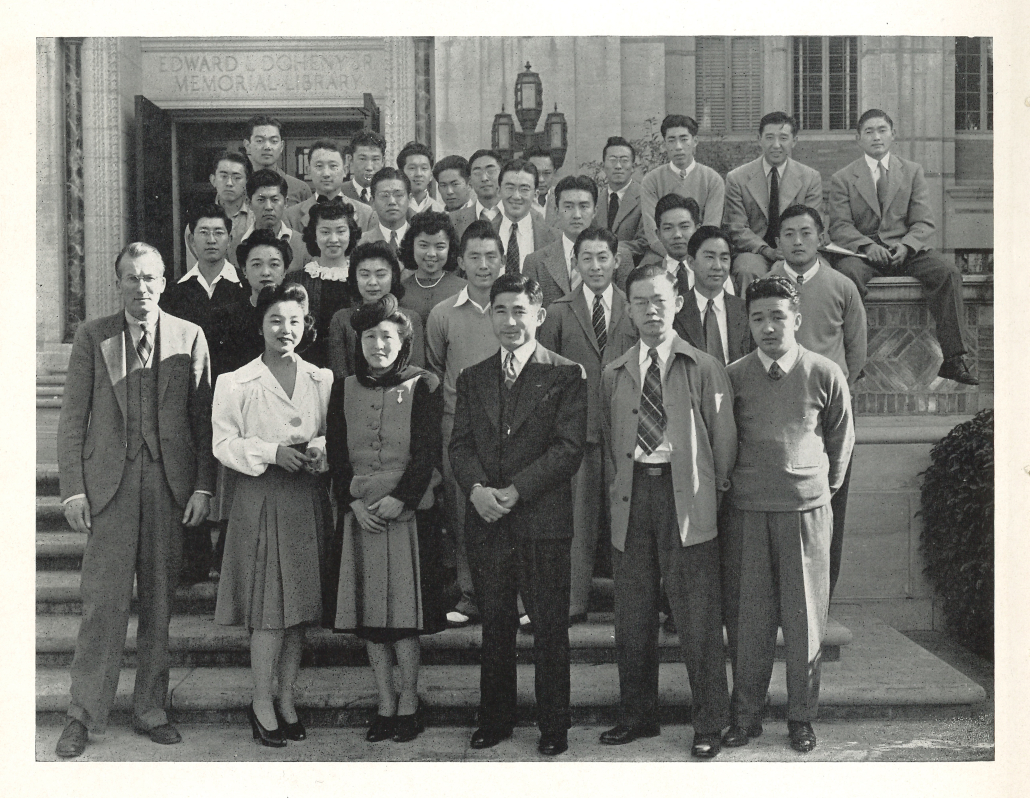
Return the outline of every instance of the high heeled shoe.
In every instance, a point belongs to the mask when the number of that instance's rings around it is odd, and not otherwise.
[[[423,706],[419,697],[415,712],[409,715],[396,715],[396,721],[395,732],[392,738],[394,742],[406,742],[414,740],[421,732],[425,730],[425,724]]]
[[[248,712],[253,734],[253,739],[259,741],[263,746],[278,748],[286,747],[287,743],[282,734],[282,730],[278,728],[273,730],[266,729],[257,718],[254,708],[253,703],[248,707]]]
[[[369,742],[377,742],[392,738],[394,734],[396,723],[396,716],[384,716],[377,714],[372,721],[366,734],[366,740]]]
[[[306,739],[306,730],[298,715],[298,720],[292,723],[287,722],[281,711],[277,700],[273,700],[273,709],[275,713],[278,725],[283,737],[287,740],[296,741],[302,741]]]

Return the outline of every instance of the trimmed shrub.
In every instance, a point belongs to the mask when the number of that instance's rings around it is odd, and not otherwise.
[[[931,466],[925,471],[921,493],[923,525],[919,547],[926,562],[924,572],[941,601],[947,629],[962,644],[977,654],[993,660],[994,632],[994,564],[993,531],[994,511],[993,410],[980,411],[971,421],[958,425],[931,449]]]

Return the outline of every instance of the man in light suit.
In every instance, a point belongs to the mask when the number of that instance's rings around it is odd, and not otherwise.
[[[765,275],[773,263],[783,258],[776,245],[780,213],[792,205],[801,204],[818,209],[822,208],[822,178],[818,171],[792,159],[791,155],[797,140],[798,125],[793,117],[780,110],[765,115],[760,121],[758,137],[762,150],[762,156],[729,172],[726,179],[726,191],[722,226],[728,230],[737,253],[732,264],[733,280],[740,295],[752,280]]]
[[[517,688],[516,677],[517,596],[521,594],[534,628],[535,682],[540,753],[553,757],[567,750],[567,731],[571,724],[568,619],[571,539],[573,535],[571,482],[580,462],[587,424],[587,383],[583,368],[536,343],[536,330],[545,317],[538,284],[521,274],[500,276],[491,287],[490,315],[501,350],[458,375],[454,428],[448,450],[455,479],[468,500],[465,536],[483,627],[479,728],[471,736],[472,749],[490,748],[511,735],[516,719]]]
[[[475,152],[468,161],[471,180],[471,186],[475,194],[475,199],[471,206],[463,207],[451,213],[451,218],[459,241],[464,232],[473,221],[480,220],[491,222],[494,226],[495,230],[499,229],[502,217],[499,187],[501,164],[500,156],[492,150],[481,149]]]
[[[311,208],[316,204],[339,202],[345,202],[343,188],[345,183],[348,159],[337,143],[327,140],[319,140],[312,145],[308,153],[309,171],[317,193],[299,204],[286,208],[284,219],[291,229],[302,234],[308,223]],[[348,198],[347,204],[354,208],[356,222],[361,230],[367,230],[373,223],[373,211],[368,205]]]
[[[181,558],[182,524],[194,527],[206,520],[215,480],[211,444],[211,373],[207,344],[201,327],[158,310],[158,299],[165,286],[164,264],[156,248],[133,242],[117,256],[115,267],[123,308],[113,315],[83,323],[75,333],[58,433],[58,456],[64,513],[73,531],[88,534],[81,575],[82,615],[71,673],[71,698],[68,723],[57,743],[57,756],[74,758],[85,750],[89,730],[104,731],[115,699],[135,577],[138,583],[137,665],[133,698],[133,729],[160,744],[175,744],[182,739],[165,712],[169,680],[168,625]]]
[[[594,225],[605,227],[615,234],[619,241],[629,247],[635,266],[648,249],[642,221],[640,185],[632,179],[636,154],[632,144],[619,135],[608,139],[602,152],[602,163],[608,184],[599,191]]]
[[[725,282],[730,270],[732,251],[729,234],[721,228],[703,225],[691,237],[688,243],[688,260],[694,280],[692,288],[686,294],[683,308],[676,314],[673,324],[675,332],[697,349],[708,352],[725,366],[750,352],[754,347],[743,299],[725,292]]]
[[[582,175],[563,177],[554,190],[559,205],[556,228],[560,233],[559,239],[526,257],[524,273],[538,282],[543,293],[543,304],[546,309],[557,299],[578,290],[582,281],[575,262],[574,245],[580,233],[591,226],[595,216],[597,186],[592,178]],[[632,257],[628,249],[619,249],[616,254],[616,265],[624,280],[632,266]]]
[[[694,733],[691,754],[702,759],[719,754],[721,732],[727,723],[729,700],[723,643],[717,514],[736,456],[737,438],[731,403],[732,390],[723,365],[676,336],[672,319],[685,300],[676,290],[674,279],[661,264],[636,267],[627,280],[629,311],[641,341],[605,368],[601,382],[601,428],[608,475],[615,602],[615,629],[621,701],[618,725],[600,735],[601,744],[619,745],[660,734],[658,633],[659,585],[664,585],[678,629],[681,651],[690,682]]]
[[[965,324],[961,272],[934,252],[928,242],[935,228],[923,166],[903,159],[890,151],[894,136],[893,120],[881,109],[870,109],[863,113],[858,122],[856,139],[864,155],[833,175],[828,202],[830,222],[829,234],[833,243],[862,255],[840,259],[834,266],[854,281],[864,301],[869,280],[878,275],[902,275],[914,277],[922,283],[943,355],[943,362],[938,372],[939,377],[969,385],[979,384],[962,356],[968,351],[969,334]]]
[[[542,214],[536,209],[534,201],[537,179],[536,167],[528,161],[521,159],[514,159],[504,164],[500,171],[499,179],[501,202],[500,222],[498,232],[505,248],[505,274],[523,274],[526,257],[553,242],[557,237],[555,230],[547,225]]]
[[[539,333],[539,342],[546,348],[582,365],[586,369],[588,386],[588,413],[587,434],[583,458],[573,486],[574,530],[571,553],[570,625],[586,620],[598,538],[607,518],[606,485],[600,435],[599,389],[602,369],[625,352],[636,340],[637,335],[629,316],[624,294],[612,283],[617,263],[615,252],[619,242],[608,229],[589,227],[577,236],[574,246],[574,263],[582,282],[581,288],[558,299],[548,308],[547,317]]]

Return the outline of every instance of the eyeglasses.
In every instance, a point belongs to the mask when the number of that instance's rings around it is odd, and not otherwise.
[[[534,195],[535,191],[534,186],[524,185],[518,186],[510,184],[502,184],[500,188],[503,193],[507,195],[513,195],[517,194],[523,197],[530,197]]]

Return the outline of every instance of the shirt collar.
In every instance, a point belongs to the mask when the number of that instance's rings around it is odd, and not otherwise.
[[[398,245],[406,232],[407,232],[408,226],[407,220],[404,225],[395,231],[391,230],[380,223],[378,225],[384,241],[389,242],[392,233],[396,232],[398,243]]]
[[[199,268],[199,263],[186,272],[178,281],[179,284],[185,283],[191,278],[196,277],[200,283],[208,288],[213,287],[218,281],[222,279],[239,284],[240,282],[237,272],[234,266],[225,259],[222,262],[222,267],[212,283],[208,285]]]
[[[803,274],[804,282],[807,282],[815,276],[819,269],[821,264],[821,260],[817,259],[815,264]],[[784,269],[787,274],[793,281],[797,282],[799,273],[792,269],[786,261],[783,262]]]
[[[532,212],[528,213],[519,220],[517,221],[510,219],[502,210],[502,220],[501,225],[504,226],[506,221],[510,225],[515,226],[519,231],[519,233],[525,235],[529,233],[532,223]]]
[[[668,362],[670,355],[672,346],[675,339],[675,335],[671,333],[661,344],[656,347],[658,352],[660,367],[664,372],[664,367]],[[650,362],[650,347],[641,340],[640,345],[639,363],[642,367]]]
[[[514,357],[518,364],[516,370],[521,372],[521,369],[528,361],[536,349],[536,340],[531,340],[516,348],[513,352]],[[501,346],[500,353],[502,367],[509,351],[505,348]]]
[[[158,317],[156,313],[150,320],[145,322],[133,316],[125,309],[124,315],[127,325],[134,333],[139,334],[141,326],[145,326],[149,333],[153,334],[156,328]]]
[[[767,179],[769,178],[773,167],[763,156],[762,162],[764,173]],[[778,177],[782,181],[789,158],[788,161],[784,161],[784,163],[777,167]]]
[[[609,283],[608,287],[600,294],[603,307],[607,310],[611,310],[614,293],[614,288],[612,283]],[[584,283],[582,286],[582,290],[587,303],[588,308],[592,309],[594,298],[597,295]]]
[[[219,202],[216,196],[216,204],[224,209],[229,218],[233,220],[235,225],[235,219],[242,215],[250,215],[250,210],[249,203],[245,198],[243,201],[239,209],[235,215],[231,215],[224,207],[220,201]]]
[[[866,154],[863,155],[868,167],[874,174],[878,168],[878,164],[881,162],[885,170],[889,171],[891,167],[889,161],[891,152],[887,151],[880,162]]]
[[[489,306],[481,306],[474,300],[472,300],[469,294],[467,285],[466,284],[458,294],[455,302],[454,307],[458,307],[464,304],[469,303],[479,310],[479,312],[485,314]]]
[[[683,177],[689,176],[695,168],[697,164],[696,159],[691,161],[691,163],[686,169],[686,175]],[[680,169],[676,167],[670,160],[669,165],[670,170],[679,178],[680,173]]]
[[[775,361],[785,374],[793,367],[800,355],[800,348],[796,342],[793,347],[782,356]],[[755,349],[764,368],[767,373],[774,361],[760,349]]]
[[[284,239],[289,242],[292,239],[293,231],[284,221],[281,221],[278,229],[275,233],[275,236],[280,239]],[[246,240],[255,230],[253,220],[250,225],[242,237],[241,242]]]
[[[668,254],[665,260],[666,269],[674,278],[678,276],[679,261]],[[694,273],[685,260],[682,263],[687,275],[688,289],[692,289],[695,282]]]
[[[625,194],[630,186],[632,182],[632,180],[625,184],[622,188],[614,192],[610,192],[618,196],[620,202],[620,206],[624,198]]]
[[[477,198],[474,205],[475,213],[477,219],[481,216],[484,211],[487,213],[488,217],[492,219],[495,218],[496,214],[500,212],[499,203],[491,208],[487,208],[482,205],[480,201]]]
[[[571,266],[572,262],[572,255],[575,244],[575,242],[569,239],[564,232],[561,235],[564,254],[565,256],[566,264]]]
[[[367,187],[363,186],[359,183],[352,177],[351,180],[352,185],[355,191],[355,196],[361,201],[361,194],[364,189],[368,194],[369,200],[371,200],[371,190]]]
[[[707,308],[709,298],[694,289],[693,294],[696,300],[699,311],[703,314]],[[721,290],[717,296],[713,298],[714,306],[717,312],[723,313],[725,310],[725,291]]]

